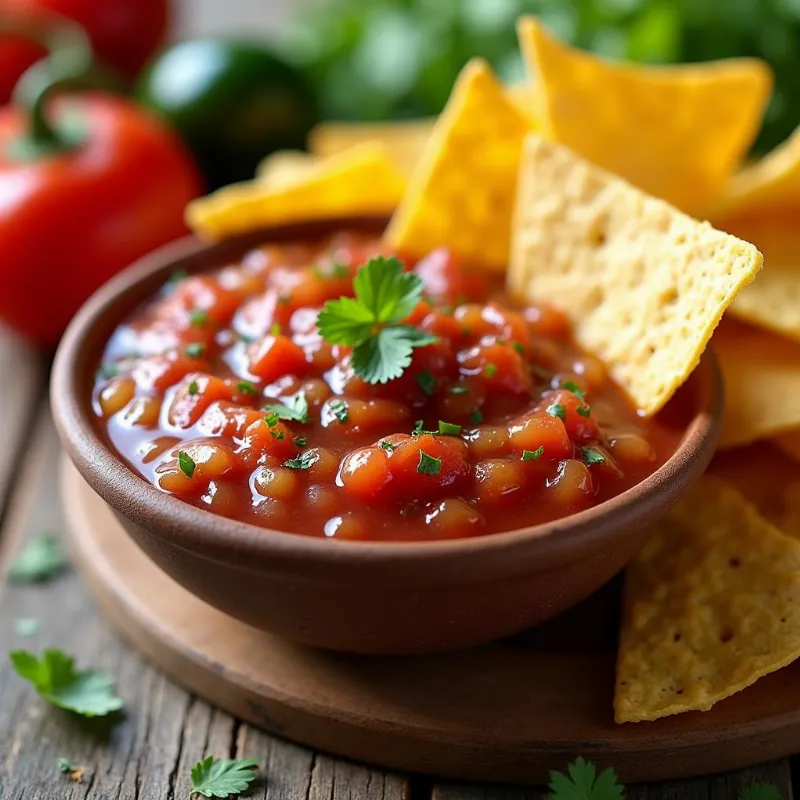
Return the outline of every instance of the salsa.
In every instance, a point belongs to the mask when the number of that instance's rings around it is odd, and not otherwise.
[[[271,244],[248,253],[241,261],[197,276],[174,275],[156,296],[117,328],[106,346],[91,398],[100,432],[133,469],[160,490],[213,513],[282,531],[351,540],[436,540],[492,534],[554,520],[599,503],[626,490],[657,469],[673,453],[682,429],[666,416],[642,419],[598,359],[576,348],[566,320],[555,308],[517,304],[504,294],[500,278],[463,266],[455,255],[442,248],[417,261],[400,256],[395,283],[409,291],[395,308],[404,318],[392,323],[370,322],[351,298],[359,283],[376,308],[388,308],[385,290],[366,281],[385,268],[370,259],[389,255],[380,241],[345,232],[321,243]],[[400,374],[381,383],[387,363]],[[322,307],[340,314],[323,323]]]

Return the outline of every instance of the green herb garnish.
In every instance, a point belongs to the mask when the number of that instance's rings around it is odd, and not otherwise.
[[[282,440],[285,438],[285,434],[283,431],[271,430],[270,433],[273,438],[277,440]]]
[[[518,354],[523,355],[525,354],[525,347],[522,343],[514,341],[511,344],[512,347]]]
[[[205,344],[201,342],[195,342],[187,345],[184,349],[185,354],[190,358],[195,359],[199,359],[204,356],[206,349]]]
[[[101,379],[109,379],[118,376],[121,372],[121,368],[116,363],[108,363],[100,366],[97,372],[97,377]]]
[[[460,425],[454,424],[439,420],[438,426],[439,428],[439,433],[443,435],[452,435],[456,436],[461,434],[462,428]]]
[[[309,412],[308,403],[304,392],[300,392],[293,398],[283,403],[276,403],[265,405],[264,410],[276,413],[281,420],[294,421],[304,423],[309,423]]]
[[[393,452],[395,448],[393,444],[382,439],[379,443],[380,447],[388,452]]]
[[[212,756],[208,756],[195,764],[191,769],[192,795],[198,794],[210,798],[228,798],[246,791],[258,775],[258,762],[251,759],[216,759]]]
[[[550,773],[550,779],[548,800],[622,800],[625,796],[624,787],[618,783],[615,773],[610,768],[597,775],[595,765],[579,756],[575,761],[569,764],[567,770],[567,775],[554,771]]]
[[[320,459],[319,452],[313,449],[305,451],[294,458],[288,460],[283,463],[283,466],[292,469],[303,470],[307,470]]]
[[[606,460],[605,456],[595,449],[588,447],[583,447],[582,450],[583,459],[587,465],[596,465],[603,464]]]
[[[178,464],[181,470],[188,478],[192,478],[196,468],[196,463],[186,451],[179,451],[178,456]]]
[[[415,375],[415,379],[423,393],[428,397],[432,396],[435,390],[436,384],[436,379],[427,369]]]
[[[191,326],[198,327],[202,327],[207,324],[209,318],[207,310],[203,309],[195,309],[190,314],[189,318]]]
[[[546,413],[552,416],[557,417],[564,421],[566,420],[566,410],[563,404],[558,403],[554,403],[546,408]]]
[[[270,334],[273,336],[277,336],[282,334],[282,328],[280,324],[276,322],[271,325],[270,330]]]
[[[440,473],[442,464],[442,457],[437,458],[429,455],[423,450],[419,450],[419,462],[417,468],[417,472],[421,474],[436,475]]]
[[[301,436],[297,436],[293,438],[293,443],[298,447],[304,447],[307,445],[308,441],[307,437]]]
[[[404,271],[402,263],[396,258],[377,257],[372,259],[358,271],[353,282],[355,298],[343,297],[326,303],[317,319],[317,327],[322,337],[331,344],[343,344],[353,348],[352,365],[354,373],[370,384],[385,383],[401,376],[411,363],[412,349],[435,343],[437,338],[408,325],[399,324],[413,311],[422,296],[422,282],[418,276]]]
[[[494,376],[497,372],[497,367],[494,363],[486,364],[483,371],[485,376],[490,378]]]
[[[470,421],[474,424],[481,424],[484,420],[484,414],[478,409],[476,409],[471,412],[469,417]]]
[[[198,394],[199,390],[199,386],[197,380],[192,380],[188,387],[188,391],[189,395],[193,396]]]
[[[341,399],[338,398],[331,401],[329,405],[332,412],[338,421],[343,424],[347,422],[349,418],[349,413],[347,404]]]
[[[581,405],[576,408],[576,413],[585,418],[590,417],[591,413],[591,408],[586,405]]]
[[[522,461],[529,461],[538,460],[544,453],[544,448],[545,447],[541,446],[535,450],[530,450],[524,449],[522,452]]]
[[[26,583],[43,582],[61,572],[68,564],[62,547],[58,539],[52,535],[44,534],[31,539],[12,563],[9,570],[10,579],[17,582]]]
[[[574,381],[569,380],[562,383],[561,387],[574,394],[582,401],[585,401],[586,398],[585,393]]]
[[[237,391],[243,393],[253,395],[258,395],[259,391],[253,383],[249,381],[243,380],[238,382],[237,387]]]
[[[264,417],[266,423],[269,428],[274,428],[279,422],[280,418],[277,412],[272,411]]]

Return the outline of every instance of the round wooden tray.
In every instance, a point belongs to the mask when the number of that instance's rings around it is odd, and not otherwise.
[[[228,617],[191,595],[154,566],[127,536],[113,514],[65,458],[62,490],[76,560],[104,612],[139,648],[175,680],[220,707],[275,734],[340,755],[393,768],[472,780],[545,783],[550,769],[559,769],[578,754],[615,769],[623,782],[650,781],[727,770],[781,757],[800,750],[800,663],[776,673],[707,712],[687,714],[653,723],[614,725],[612,714],[618,587],[611,586],[568,614],[523,636],[489,646],[443,655],[389,658],[344,655],[298,647]]]

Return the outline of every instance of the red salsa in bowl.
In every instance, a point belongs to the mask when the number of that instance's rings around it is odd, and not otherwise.
[[[156,296],[117,328],[107,345],[95,382],[91,405],[100,431],[131,467],[160,490],[213,513],[281,531],[350,540],[419,541],[479,536],[545,523],[593,506],[630,488],[657,469],[672,455],[684,429],[664,416],[643,420],[597,359],[574,346],[566,319],[554,308],[521,305],[504,295],[501,277],[465,268],[452,253],[439,249],[422,259],[374,260],[386,254],[380,240],[343,233],[320,244],[268,245],[248,253],[241,261],[195,276],[175,275]]]

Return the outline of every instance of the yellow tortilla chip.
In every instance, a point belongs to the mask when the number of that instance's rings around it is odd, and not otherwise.
[[[419,160],[436,122],[435,118],[417,120],[373,123],[321,123],[312,130],[309,136],[309,148],[313,154],[323,157],[334,155],[365,142],[380,142],[386,149],[389,156],[403,172],[410,174]]]
[[[670,514],[627,570],[614,706],[618,723],[651,720],[688,711],[706,711],[719,701],[746,688],[759,678],[792,663],[800,654],[800,542],[785,535],[764,519],[737,491],[719,479],[705,476]]]
[[[716,200],[708,213],[710,219],[719,218],[723,219],[727,216],[754,213],[762,213],[770,209],[781,209],[791,205],[800,206],[800,127],[790,137],[766,156],[746,167],[732,177],[728,183],[722,196]]]
[[[315,156],[304,151],[282,150],[271,154],[261,161],[257,169],[256,176],[259,183],[272,186],[281,186],[304,180],[317,166],[320,160]]]
[[[405,190],[406,180],[381,145],[365,143],[321,162],[301,179],[275,186],[257,180],[226,187],[211,195],[192,202],[187,208],[187,223],[199,235],[212,240],[225,238],[271,225],[350,216],[378,216],[391,214]]]
[[[527,119],[531,130],[537,130],[538,126],[536,118],[536,104],[537,102],[535,84],[526,81],[521,83],[511,84],[506,87],[506,94],[509,99]]]
[[[523,17],[517,25],[522,51],[537,86],[537,116],[544,136],[566,145],[601,167],[627,179],[638,187],[685,210],[699,210],[716,197],[749,148],[759,129],[762,116],[773,84],[769,65],[756,59],[734,59],[712,63],[658,67],[612,62],[563,44],[550,35],[534,17]]]
[[[475,58],[462,70],[419,163],[413,173],[409,187],[387,230],[386,239],[394,247],[412,254],[423,255],[440,246],[447,246],[470,262],[500,271],[505,269],[508,259],[511,222],[520,152],[528,126],[526,120],[506,97],[502,88],[484,61]]]
[[[696,366],[722,314],[744,285],[750,282],[761,267],[762,257],[755,247],[693,219],[589,163],[563,147],[532,134],[526,142],[521,169],[509,275],[510,288],[521,297],[553,303],[570,317],[578,344],[602,358],[642,412],[651,415],[661,409]]]
[[[743,320],[796,340],[800,341],[800,231],[797,220],[798,206],[794,214],[789,208],[780,211],[770,211],[757,215],[749,215],[723,218],[715,222],[719,227],[756,245],[764,255],[764,268],[756,280],[742,292],[731,307],[731,314]]]
[[[730,447],[748,444],[761,439],[772,438],[800,426],[800,347],[797,343],[756,328],[726,319],[714,336],[713,343],[722,370],[726,396],[725,413],[719,447]]]

